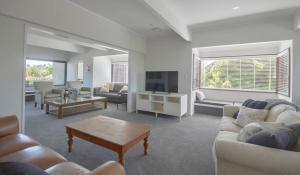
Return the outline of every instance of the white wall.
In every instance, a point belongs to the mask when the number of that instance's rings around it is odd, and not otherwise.
[[[64,85],[65,83],[65,77],[62,75],[65,75],[65,64],[63,63],[54,62],[53,65],[53,85]]]
[[[193,112],[191,108],[191,90],[192,60],[192,52],[191,43],[187,42],[180,37],[176,35],[169,35],[171,36],[166,36],[147,40],[147,52],[145,62],[145,71],[179,71],[178,78],[178,89],[179,93],[188,94],[189,102],[189,113],[192,114]]]
[[[72,53],[58,50],[47,48],[40,47],[28,45],[26,45],[26,57],[30,59],[37,59],[48,60],[63,61],[67,61],[74,57],[75,53]]]
[[[146,50],[145,39],[138,34],[118,24],[98,15],[91,13],[67,0],[28,0],[24,1],[16,0],[0,0],[0,13],[27,21],[67,32],[73,34],[102,42],[123,48],[140,52],[145,53]]]
[[[129,70],[128,85],[129,83],[128,90],[127,111],[130,112],[132,112],[136,110],[136,92],[143,91],[145,90],[145,85],[144,87],[145,81],[145,71],[144,67],[145,63],[145,58],[144,54],[139,53],[134,51],[130,51],[129,54],[129,60],[128,67],[129,65]]]
[[[19,121],[23,123],[22,117],[24,113],[23,106],[23,91],[24,87],[23,83],[24,77],[24,73],[23,75],[25,65],[24,58],[24,36],[25,24],[13,19],[8,18],[0,15],[0,58],[1,62],[0,67],[0,79],[1,83],[0,90],[0,116],[11,115],[18,115]]]
[[[106,83],[111,82],[111,60],[109,56],[101,56],[99,57],[94,57],[93,62],[93,87],[99,87]]]

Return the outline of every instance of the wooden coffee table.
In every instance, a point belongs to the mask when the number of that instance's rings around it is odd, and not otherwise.
[[[66,115],[78,114],[79,113],[94,110],[100,109],[107,108],[107,98],[105,97],[80,97],[75,99],[69,98],[64,98],[50,99],[46,101],[45,100],[46,106],[46,114],[52,114],[57,115],[59,119]],[[56,107],[56,109],[50,110],[51,105],[52,107]]]
[[[73,141],[73,137],[75,136],[82,139],[87,141],[109,149],[118,153],[119,157],[119,162],[124,166],[125,160],[125,153],[131,148],[142,140],[144,140],[144,155],[147,155],[148,145],[148,139],[150,135],[150,127],[146,125],[129,122],[108,117],[104,116],[99,116],[92,118],[88,119],[66,125],[66,130],[68,137],[68,151],[71,152],[72,148]]]

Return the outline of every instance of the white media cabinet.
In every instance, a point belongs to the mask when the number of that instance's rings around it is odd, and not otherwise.
[[[142,92],[138,92],[136,95],[136,112],[141,111],[146,111],[155,113],[156,118],[158,114],[164,114],[168,115],[177,116],[181,119],[181,117],[187,113],[187,95],[185,94],[171,93],[162,93]]]

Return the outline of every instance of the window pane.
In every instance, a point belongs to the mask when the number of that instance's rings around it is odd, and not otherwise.
[[[78,62],[77,69],[77,79],[79,80],[83,80],[83,72],[84,66],[83,62]]]
[[[26,60],[26,78],[27,84],[32,85],[33,82],[36,81],[52,81],[53,73],[53,63],[48,61],[30,60]]]
[[[276,60],[275,56],[256,56],[254,57],[247,57],[225,58],[221,58],[213,60],[208,60],[206,59],[201,61],[201,87],[210,88],[234,89],[243,90],[257,90],[276,91]]]
[[[65,63],[55,62],[53,62],[53,85],[64,85],[65,83]]]
[[[122,62],[118,63],[113,63],[112,66],[112,82],[117,83],[128,83],[128,63],[126,62]]]

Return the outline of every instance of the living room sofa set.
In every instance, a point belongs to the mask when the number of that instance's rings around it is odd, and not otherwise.
[[[4,117],[0,117],[0,162],[21,162],[27,164],[32,165],[39,168],[43,170],[47,173],[51,175],[116,175],[126,175],[125,171],[122,165],[114,161],[110,161],[106,163],[91,171],[75,163],[67,161],[63,156],[49,148],[42,145],[38,142],[28,136],[23,134],[19,132],[19,124],[18,120],[16,116],[8,116]],[[13,168],[17,169],[18,167]]]

